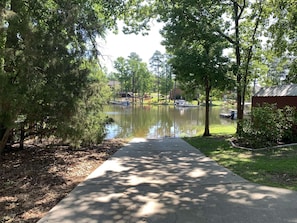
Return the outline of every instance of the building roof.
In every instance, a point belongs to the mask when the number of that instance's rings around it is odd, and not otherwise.
[[[279,96],[277,97],[284,96],[297,96],[297,84],[292,84],[288,85],[283,85],[268,87],[263,87],[253,96],[258,97],[272,97]]]

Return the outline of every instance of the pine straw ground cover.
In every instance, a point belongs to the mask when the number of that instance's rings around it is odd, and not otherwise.
[[[13,150],[5,153],[0,156],[0,163],[1,167],[0,172],[0,223],[23,222],[36,222],[41,218],[54,206],[63,198],[78,184],[82,181],[95,169],[112,155],[120,148],[124,146],[127,141],[121,139],[105,140],[99,145],[87,148],[73,149],[67,146],[32,145],[27,144],[25,150]]]

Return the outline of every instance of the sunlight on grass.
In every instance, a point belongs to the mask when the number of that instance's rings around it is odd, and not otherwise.
[[[211,134],[220,135],[232,135],[236,133],[236,123],[232,123],[229,125],[212,125],[210,126],[210,130]]]
[[[220,106],[224,105],[224,101],[212,101],[212,105],[215,106]]]
[[[199,137],[185,138],[186,141],[217,162],[221,165],[231,170],[235,173],[252,182],[270,186],[280,187],[295,190],[297,190],[297,146],[286,147],[282,148],[260,151],[252,151],[244,150],[232,147],[227,138],[222,136],[232,134],[231,128],[227,127],[228,132],[224,132],[220,128],[219,135],[208,137]]]
[[[235,122],[227,125],[210,125],[210,133],[216,135],[234,135],[236,132],[236,124]],[[204,133],[204,126],[197,126],[196,128],[199,130],[197,134],[197,136],[202,136]]]

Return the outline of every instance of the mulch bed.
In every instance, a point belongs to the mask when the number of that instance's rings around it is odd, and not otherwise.
[[[24,150],[11,149],[0,156],[0,180],[1,184],[0,189],[0,223],[23,222],[36,222],[41,218],[54,206],[63,198],[78,184],[82,181],[95,169],[112,155],[120,148],[128,142],[122,139],[105,140],[99,145],[85,148],[75,149],[68,146],[58,145],[54,146],[46,145],[33,145],[27,144]]]

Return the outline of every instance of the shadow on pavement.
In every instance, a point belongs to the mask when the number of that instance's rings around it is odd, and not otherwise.
[[[209,159],[181,139],[165,138],[167,139],[149,140],[142,142],[134,142],[118,151],[113,157],[102,165],[77,187],[44,218],[39,221],[40,223],[47,222],[89,222],[115,223],[130,222],[160,222],[164,223],[187,222],[262,222],[297,222],[297,193],[289,190],[267,187],[250,183]]]

